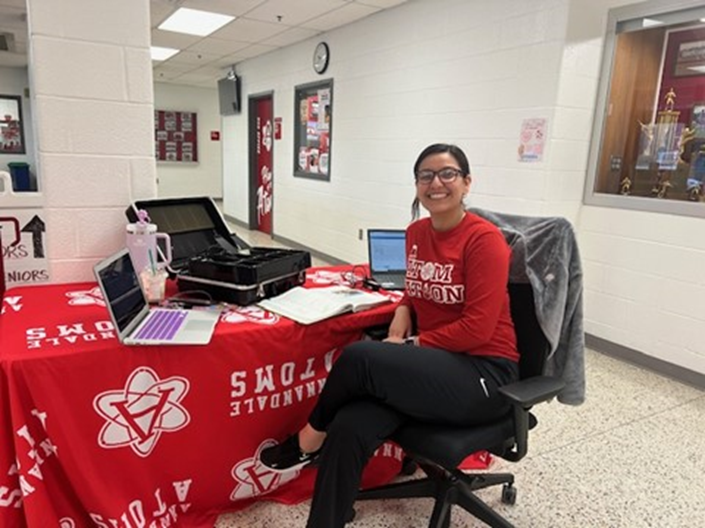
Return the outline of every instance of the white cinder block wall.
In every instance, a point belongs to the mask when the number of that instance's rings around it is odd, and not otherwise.
[[[698,333],[705,323],[705,247],[701,219],[583,206],[582,201],[607,9],[632,2],[625,0],[476,0],[412,0],[406,4],[300,44],[237,65],[245,95],[274,90],[274,115],[283,118],[283,139],[274,143],[274,233],[352,263],[365,260],[365,242],[357,240],[358,228],[406,225],[413,193],[411,167],[418,152],[431,141],[458,142],[469,154],[475,177],[470,204],[520,214],[561,214],[574,221],[578,230],[585,273],[586,331],[596,336],[701,373],[705,373],[705,343]],[[293,87],[320,78],[334,78],[331,178],[329,183],[293,178]],[[224,196],[226,213],[247,222],[247,105],[242,115],[224,119]],[[549,119],[549,137],[543,162],[523,165],[517,161],[518,134],[523,118],[542,117]],[[331,46],[331,64],[324,77],[316,77],[310,65],[315,42],[325,39]]]
[[[29,0],[30,64],[33,74],[33,98],[37,119],[36,131],[40,169],[40,183],[44,194],[47,248],[52,282],[69,282],[92,279],[92,264],[124,246],[125,207],[134,199],[153,197],[156,193],[153,145],[153,97],[148,2],[144,0],[51,0]]]
[[[156,110],[168,110],[194,112],[197,114],[198,163],[157,162],[158,197],[209,196],[215,198],[222,198],[222,154],[221,141],[211,140],[210,132],[221,130],[221,118],[219,114],[217,89],[214,82],[214,88],[201,88],[161,83],[154,83],[154,105]]]

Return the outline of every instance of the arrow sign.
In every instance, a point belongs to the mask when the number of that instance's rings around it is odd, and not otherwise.
[[[33,253],[34,258],[44,258],[43,239],[43,234],[45,231],[45,223],[36,215],[20,230],[23,232],[27,232],[32,234],[33,249]]]

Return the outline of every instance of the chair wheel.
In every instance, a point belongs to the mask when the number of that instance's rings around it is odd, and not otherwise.
[[[502,490],[501,501],[505,504],[514,505],[516,502],[517,489],[510,484],[504,484]]]
[[[356,515],[356,511],[352,506],[348,514],[345,519],[345,524],[350,523],[354,520]]]

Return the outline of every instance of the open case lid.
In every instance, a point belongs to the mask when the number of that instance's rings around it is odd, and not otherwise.
[[[125,212],[129,222],[137,222],[137,211],[141,209],[147,211],[151,222],[157,225],[158,232],[166,233],[170,236],[172,245],[172,261],[170,265],[171,270],[179,271],[185,266],[189,259],[217,245],[230,252],[251,247],[246,242],[230,232],[220,212],[210,197],[187,197],[144,200],[135,201]]]

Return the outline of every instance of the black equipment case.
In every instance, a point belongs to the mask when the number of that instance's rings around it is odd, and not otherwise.
[[[146,211],[159,232],[169,234],[172,246],[172,261],[169,266],[169,271],[176,279],[179,291],[205,291],[215,300],[242,305],[247,305],[278,294],[305,282],[305,271],[311,264],[310,254],[306,251],[260,247],[251,247],[241,239],[230,232],[221,214],[210,197],[188,197],[136,201],[125,211],[129,222],[137,222],[137,210],[141,209]]]

